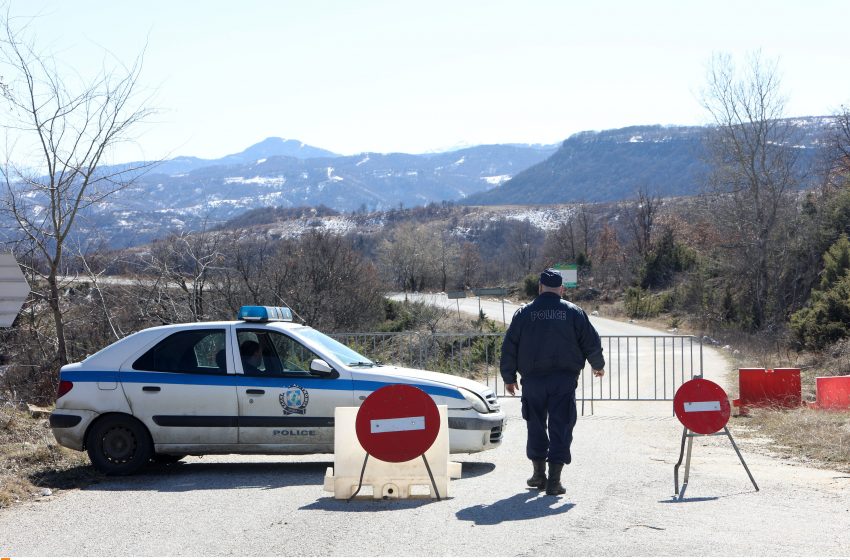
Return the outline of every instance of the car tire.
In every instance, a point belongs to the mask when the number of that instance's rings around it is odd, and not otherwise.
[[[170,454],[154,453],[152,460],[155,464],[162,465],[166,465],[175,464],[187,456],[185,455],[176,455]]]
[[[98,420],[90,430],[86,440],[86,446],[88,454],[93,466],[102,473],[109,475],[128,475],[136,472],[146,465],[150,460],[153,452],[151,438],[146,428],[137,420],[131,417],[122,415],[109,415]]]

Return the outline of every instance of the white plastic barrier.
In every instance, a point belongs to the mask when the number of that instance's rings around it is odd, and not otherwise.
[[[446,405],[438,405],[440,428],[435,442],[425,453],[434,481],[433,485],[426,466],[421,456],[406,462],[394,463],[382,461],[372,456],[368,458],[362,480],[362,487],[356,497],[389,498],[413,498],[436,497],[444,498],[449,495],[449,478],[460,479],[462,464],[448,461],[449,451],[447,409]],[[357,491],[360,484],[366,452],[361,445],[356,435],[355,424],[358,407],[337,407],[335,411],[334,467],[327,469],[324,484],[324,491],[333,492],[336,499],[350,499]]]

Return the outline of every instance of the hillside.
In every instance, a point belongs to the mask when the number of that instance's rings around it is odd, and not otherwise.
[[[704,184],[707,169],[704,144],[709,131],[707,127],[637,126],[600,132],[581,132],[565,140],[558,151],[548,159],[518,174],[509,181],[491,190],[473,195],[464,200],[463,204],[530,204],[615,201],[630,198],[641,188],[661,196],[684,196],[697,194]],[[791,119],[800,137],[791,148],[800,151],[800,165],[806,168],[811,166],[821,149],[822,141],[833,120],[826,117]]]

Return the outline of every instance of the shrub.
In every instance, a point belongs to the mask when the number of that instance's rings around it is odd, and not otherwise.
[[[795,335],[799,346],[817,350],[837,341],[850,336],[850,242],[845,234],[841,236],[824,255],[824,269],[821,276],[820,290],[812,290],[810,305],[794,313],[790,319],[791,328]]]
[[[624,303],[626,312],[630,318],[648,318],[655,317],[664,312],[669,312],[674,308],[676,301],[676,296],[674,292],[667,292],[654,294],[639,287],[638,286],[628,287],[624,295]]]
[[[538,294],[539,279],[539,275],[533,273],[525,276],[523,280],[523,292],[527,297],[531,298],[535,298]]]
[[[663,288],[669,286],[672,282],[676,273],[688,270],[696,263],[697,257],[694,250],[681,243],[675,241],[672,229],[666,229],[646,258],[639,273],[641,288]]]

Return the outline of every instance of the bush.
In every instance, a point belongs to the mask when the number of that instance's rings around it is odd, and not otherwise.
[[[676,273],[688,270],[696,263],[697,256],[694,250],[681,243],[675,241],[672,229],[666,229],[646,258],[639,272],[640,286],[644,288],[663,288],[669,286],[672,282]]]
[[[675,299],[672,294],[653,294],[639,287],[634,286],[627,289],[624,296],[624,303],[626,312],[630,318],[649,318],[658,316],[662,312],[668,311],[672,308]]]
[[[818,350],[832,343],[850,336],[850,273],[847,273],[827,291],[812,291],[812,301],[809,307],[800,310],[791,316],[791,327],[795,334],[799,345],[808,348]]]
[[[842,235],[824,255],[824,269],[821,276],[820,290],[813,290],[809,306],[794,313],[790,319],[791,328],[795,335],[799,346],[816,350],[821,349],[832,343],[850,336],[850,243],[846,235]]]
[[[525,276],[523,280],[523,292],[527,298],[534,298],[538,295],[539,279],[539,275],[533,273]]]

